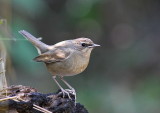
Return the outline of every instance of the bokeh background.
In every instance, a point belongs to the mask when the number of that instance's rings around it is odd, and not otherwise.
[[[50,45],[54,44],[59,41],[81,37],[87,37],[92,39],[96,43],[101,45],[101,47],[95,49],[92,53],[90,63],[87,69],[82,73],[76,76],[64,78],[77,90],[77,101],[84,105],[90,113],[160,113],[160,0],[0,0],[0,18],[6,20],[4,25],[2,27],[3,22],[0,22],[1,28],[0,37],[3,38],[8,50],[8,60],[9,62],[7,68],[7,80],[9,85],[18,84],[29,86],[36,88],[41,92],[46,93],[55,92],[58,88],[52,79],[50,74],[46,69],[43,63],[32,62],[32,59],[38,54],[35,48],[18,33],[18,31],[23,29],[28,31],[36,37],[42,37],[44,42]],[[67,88],[64,84],[63,87]]]

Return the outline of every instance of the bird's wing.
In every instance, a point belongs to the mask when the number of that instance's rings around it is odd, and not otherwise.
[[[52,63],[53,62],[60,62],[68,58],[71,54],[72,53],[68,50],[66,48],[64,52],[64,49],[57,49],[59,48],[55,49],[51,51],[49,51],[38,56],[34,58],[35,61],[40,62]]]

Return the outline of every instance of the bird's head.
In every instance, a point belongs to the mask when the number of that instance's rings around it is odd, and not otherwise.
[[[77,50],[84,52],[89,52],[90,53],[91,52],[93,48],[100,46],[100,45],[94,43],[91,39],[87,38],[79,38],[72,40],[73,42],[74,48]]]

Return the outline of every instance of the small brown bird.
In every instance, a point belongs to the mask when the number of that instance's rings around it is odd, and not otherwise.
[[[43,62],[45,63],[48,70],[53,76],[53,80],[54,80],[61,90],[63,94],[64,97],[65,93],[64,95],[65,92],[71,100],[69,93],[67,92],[70,90],[67,90],[63,89],[56,79],[56,76],[59,76],[62,81],[70,88],[72,93],[75,94],[75,98],[76,97],[76,93],[74,89],[62,78],[65,76],[71,76],[76,75],[84,71],[88,65],[90,58],[91,51],[92,51],[94,47],[101,46],[97,44],[92,43],[94,42],[88,38],[79,38],[71,40],[66,40],[58,43],[54,45],[47,45],[36,38],[25,30],[22,30],[18,32],[21,34],[28,40],[37,48],[39,55],[33,59],[38,62]]]

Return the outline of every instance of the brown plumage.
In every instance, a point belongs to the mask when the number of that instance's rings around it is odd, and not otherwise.
[[[88,38],[79,38],[71,40],[66,40],[50,46],[45,44],[36,38],[26,31],[22,30],[18,32],[21,34],[27,39],[37,48],[39,55],[33,59],[38,62],[43,62],[45,63],[48,70],[53,76],[54,81],[55,81],[62,91],[63,93],[67,93],[69,97],[70,97],[67,91],[62,88],[55,78],[57,75],[60,76],[61,80],[71,89],[74,94],[75,94],[75,90],[63,79],[63,76],[72,76],[80,73],[84,71],[88,65],[90,57],[91,52],[94,47],[99,46],[99,45],[93,43],[93,41]]]

